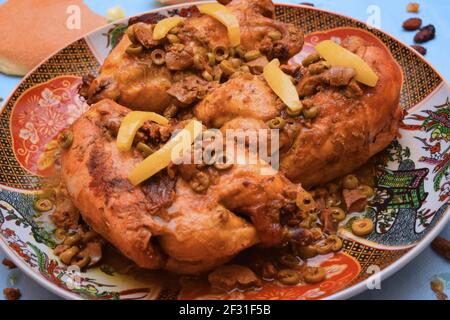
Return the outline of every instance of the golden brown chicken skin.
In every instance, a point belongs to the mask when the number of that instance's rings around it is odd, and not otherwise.
[[[223,72],[218,65],[214,66],[209,65],[206,59],[206,52],[212,52],[219,46],[230,48],[227,30],[220,22],[207,15],[196,15],[186,19],[177,34],[179,43],[171,44],[165,39],[155,42],[152,37],[154,25],[141,22],[131,25],[135,40],[145,48],[140,54],[128,54],[125,49],[132,43],[126,34],[106,59],[100,70],[98,77],[86,77],[81,92],[90,104],[106,98],[111,99],[134,110],[143,110],[161,112],[171,105],[183,106],[190,105],[200,100],[215,85],[202,80],[202,74],[205,70],[213,76]],[[300,29],[292,25],[274,21],[274,4],[269,0],[260,1],[254,0],[235,0],[227,5],[240,22],[241,36],[241,47],[245,50],[258,50],[269,59],[276,58],[286,61],[301,50],[303,43],[303,34]],[[156,50],[162,50],[165,55],[161,66],[150,56]],[[274,40],[269,37],[269,32],[278,31],[281,35],[280,39]],[[221,81],[227,80],[222,77]]]
[[[402,110],[399,104],[402,76],[401,69],[390,54],[381,48],[366,44],[362,38],[350,37],[343,41],[342,45],[364,59],[379,76],[379,81],[375,87],[371,88],[359,83],[354,80],[355,73],[353,69],[344,67],[334,67],[317,72],[318,65],[305,68],[300,73],[297,88],[305,109],[316,107],[318,111],[314,119],[306,119],[302,116],[289,116],[285,111],[282,103],[270,89],[262,77],[244,75],[223,84],[208,95],[194,109],[195,116],[206,124],[215,127],[239,129],[254,129],[268,128],[269,121],[279,115],[286,120],[286,125],[280,132],[280,170],[286,177],[295,182],[301,182],[305,188],[328,182],[338,177],[351,172],[366,162],[374,155],[387,147],[397,135],[399,123],[402,116]]]
[[[306,97],[303,102],[306,107],[318,106],[319,110],[315,119],[311,121],[310,126],[301,129],[287,152],[281,155],[281,171],[292,181],[300,182],[307,187],[324,183],[353,171],[368,161],[371,157],[385,148],[397,137],[399,124],[403,114],[399,102],[403,77],[400,67],[391,55],[385,50],[366,43],[363,39],[356,37],[348,37],[343,41],[342,46],[355,53],[368,63],[380,78],[374,89],[357,83],[353,80],[345,79],[345,70],[334,70],[342,73],[333,75],[331,70],[316,76],[307,73],[297,86],[300,94],[304,94],[305,87],[312,77],[335,77],[331,80],[321,80],[318,85],[321,89]]]
[[[204,173],[209,175],[211,183],[207,191],[203,193],[194,192],[186,176],[198,174],[199,170],[194,166],[180,166],[178,175],[170,175],[164,170],[135,188],[127,179],[129,173],[143,158],[137,151],[119,152],[116,146],[114,136],[118,124],[130,110],[110,100],[101,100],[71,126],[74,138],[70,148],[62,152],[61,165],[62,177],[69,195],[87,224],[139,266],[150,269],[164,268],[175,272],[189,274],[208,270],[229,260],[242,250],[257,244],[265,246],[278,246],[287,241],[308,241],[308,232],[282,224],[282,215],[293,217],[299,213],[295,206],[295,198],[304,190],[270,168],[267,163],[261,161],[255,164],[235,165],[226,171],[219,171],[208,167]],[[159,131],[168,129],[160,125]],[[242,157],[242,153],[236,153],[236,157]]]

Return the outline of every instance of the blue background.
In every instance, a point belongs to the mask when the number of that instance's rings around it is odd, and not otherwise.
[[[414,0],[422,5],[419,14],[407,13],[405,7],[411,0],[309,0],[317,7],[344,14],[366,22],[371,13],[367,11],[369,6],[374,5],[380,7],[381,21],[381,29],[393,35],[407,44],[412,44],[413,32],[404,32],[401,26],[403,21],[410,17],[419,16],[425,25],[433,23],[437,30],[436,39],[425,44],[428,52],[425,57],[448,81],[450,77],[450,65],[449,61],[450,47],[450,35],[448,31],[450,26],[450,0]],[[436,299],[430,288],[430,280],[436,275],[441,275],[450,280],[450,264],[442,258],[437,255],[428,247],[424,252],[396,274],[381,283],[381,290],[369,290],[355,297],[357,299]],[[8,270],[0,264],[0,289],[13,286],[20,288],[24,299],[56,299],[59,298],[42,288],[18,270]],[[107,9],[117,5],[121,6],[129,16],[161,6],[157,1],[145,0],[110,0],[106,1],[96,0],[84,0],[93,10],[102,15],[106,14]],[[7,98],[21,79],[0,74],[0,97]],[[450,226],[446,226],[443,236],[450,238]],[[450,281],[447,281],[447,294],[450,294]],[[292,3],[299,3],[303,1],[281,1],[277,2]],[[0,251],[0,260],[4,259],[4,253]],[[6,1],[0,0],[0,4]],[[0,299],[4,298],[1,294]]]

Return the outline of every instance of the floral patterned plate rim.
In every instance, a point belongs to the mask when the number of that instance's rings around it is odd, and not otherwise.
[[[288,288],[274,284],[267,284],[258,292],[213,295],[199,287],[193,291],[172,292],[154,279],[142,281],[99,270],[90,271],[77,276],[78,285],[74,285],[74,273],[57,260],[50,249],[53,244],[50,230],[46,229],[32,208],[33,195],[39,188],[39,180],[51,172],[52,141],[56,131],[71,124],[87,107],[79,98],[76,92],[82,75],[95,72],[127,25],[128,18],[100,28],[57,52],[27,75],[9,97],[0,112],[0,229],[0,246],[25,273],[44,287],[62,297],[70,299],[340,299],[348,298],[367,289],[366,281],[371,275],[373,265],[380,266],[379,278],[385,279],[405,265],[421,252],[444,227],[450,218],[448,209],[450,196],[450,89],[441,76],[418,54],[402,42],[379,30],[371,28],[352,18],[308,6],[281,4],[276,6],[277,19],[300,25],[307,34],[303,51],[293,59],[298,59],[310,52],[317,41],[330,38],[336,41],[347,35],[357,35],[389,51],[400,64],[405,74],[401,102],[407,113],[401,127],[401,138],[390,146],[381,161],[377,192],[365,215],[374,221],[377,230],[366,239],[353,236],[345,229],[352,217],[343,222],[344,251],[314,262],[327,269],[327,279],[320,285],[299,285]],[[196,11],[196,2],[157,9],[141,14],[146,19],[155,20],[174,15],[188,16]]]

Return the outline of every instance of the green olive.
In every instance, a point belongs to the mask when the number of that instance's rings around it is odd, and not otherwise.
[[[341,199],[339,195],[335,193],[334,194],[330,194],[326,196],[325,201],[325,206],[328,208],[332,207],[336,207],[340,205],[341,205]]]
[[[204,65],[205,61],[203,55],[202,55],[198,53],[195,54],[193,59],[195,68],[199,70],[203,70],[205,67]]]
[[[317,250],[314,246],[308,245],[310,246],[301,247],[297,248],[297,252],[299,256],[303,259],[309,259],[314,257],[318,254]]]
[[[126,49],[126,53],[128,54],[135,55],[139,54],[143,52],[143,46],[140,44],[130,44]]]
[[[293,269],[298,269],[301,265],[301,260],[297,257],[293,255],[289,254],[286,254],[279,257],[279,262],[286,267]]]
[[[242,65],[239,70],[245,73],[250,73],[251,71],[250,72],[250,67],[246,65]]]
[[[151,147],[146,144],[142,142],[138,142],[136,146],[136,148],[139,152],[140,151],[144,158],[146,158],[155,152]]]
[[[133,26],[129,26],[127,29],[126,33],[129,39],[132,44],[139,44],[139,42],[137,38],[136,37],[135,32]]]
[[[286,124],[286,122],[283,118],[279,117],[277,117],[269,121],[269,127],[272,129],[280,129],[280,130],[284,128]]]
[[[285,112],[290,116],[294,117],[299,116],[302,112],[303,107],[300,101],[300,105],[301,107],[299,109],[295,110],[293,110],[288,107],[285,108]]]
[[[222,61],[228,58],[229,56],[229,49],[223,46],[218,45],[220,46],[215,47],[213,51],[214,55],[215,55],[215,59],[218,61]]]
[[[281,32],[277,31],[272,31],[268,33],[268,35],[272,40],[277,41],[282,39],[282,35]]]
[[[373,232],[374,228],[373,222],[371,219],[367,218],[359,218],[361,219],[356,219],[352,224],[351,226],[353,234],[362,237],[366,236]]]
[[[242,62],[240,59],[236,58],[232,58],[228,60],[230,61],[230,62],[234,68],[239,68],[241,66]]]
[[[341,238],[339,236],[335,235],[329,235],[327,239],[327,243],[328,241],[331,245],[331,249],[333,252],[337,252],[341,250],[343,246],[343,242]]]
[[[208,63],[210,66],[214,66],[216,64],[216,60],[215,55],[214,53],[208,52],[206,55],[208,62]]]
[[[173,34],[167,34],[167,36],[166,36],[168,41],[172,44],[179,43],[180,41],[177,35]]]
[[[334,219],[339,222],[340,222],[346,219],[346,214],[344,210],[338,207],[331,207],[328,209],[330,213],[333,218]]]
[[[204,72],[203,70],[202,77],[207,81],[213,81],[213,77],[206,69]]]
[[[67,265],[71,265],[70,264],[72,260],[79,252],[80,251],[78,247],[76,246],[72,246],[72,247],[66,250],[59,255],[59,257],[62,262]]]
[[[213,72],[214,80],[215,81],[221,82],[219,81],[221,80],[223,73],[222,68],[216,68],[216,70],[215,68]]]
[[[244,56],[244,57],[246,61],[251,61],[256,59],[260,57],[261,56],[261,52],[258,50],[251,50],[247,52],[246,52]]]
[[[371,198],[374,194],[374,189],[369,186],[365,185],[362,185],[358,187],[358,190],[364,195],[368,198]]]
[[[246,58],[245,57],[245,53],[246,53],[244,49],[240,46],[239,45],[236,49],[236,52],[238,56],[242,59]]]
[[[322,267],[307,267],[304,272],[303,275],[305,282],[312,284],[318,283],[322,281],[326,278],[326,270]]]
[[[220,62],[220,66],[222,70],[227,76],[231,76],[232,74],[236,72],[236,71],[230,62],[231,61],[225,60],[224,60]]]
[[[278,272],[277,277],[277,278],[279,282],[285,285],[295,285],[299,283],[300,279],[300,275],[296,270],[288,269],[283,269]]]
[[[163,65],[165,62],[165,52],[161,49],[156,49],[154,50],[153,50],[150,56],[152,61],[157,65]]]
[[[306,67],[313,63],[317,62],[322,59],[321,58],[320,54],[316,53],[314,53],[307,56],[307,57],[303,59],[302,64],[305,68]]]
[[[202,172],[197,172],[191,179],[189,182],[190,185],[193,190],[198,193],[202,193],[206,191],[210,185],[210,181],[209,177],[206,173]]]
[[[314,119],[317,115],[319,111],[319,108],[317,106],[313,106],[307,109],[303,109],[303,114],[304,118],[309,119]]]
[[[314,246],[316,249],[318,253],[318,254],[323,255],[330,253],[332,249],[331,250],[332,245],[328,242],[326,240],[322,240],[315,244]]]
[[[357,188],[359,184],[358,178],[354,175],[351,174],[344,177],[342,183],[344,189],[353,190]]]
[[[78,244],[82,239],[81,235],[77,233],[66,237],[63,243],[64,245],[71,246]]]
[[[65,230],[61,228],[57,228],[54,232],[55,237],[59,240],[64,240],[66,236],[66,232]]]
[[[83,252],[83,251],[76,256],[72,260],[70,264],[73,265],[77,266],[81,269],[87,267],[89,264],[91,260],[91,259],[87,252]]]
[[[58,138],[58,142],[60,147],[66,149],[70,148],[73,142],[73,137],[74,139],[73,132],[69,130],[64,130],[59,134]]]
[[[50,211],[53,207],[54,206],[53,201],[47,198],[36,198],[33,203],[33,207],[36,211],[41,212],[45,212]]]

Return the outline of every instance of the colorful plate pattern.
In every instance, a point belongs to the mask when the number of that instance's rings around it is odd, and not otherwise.
[[[339,40],[348,35],[358,35],[391,52],[404,71],[404,80],[400,104],[408,112],[401,127],[401,139],[393,142],[378,165],[378,190],[365,215],[374,221],[376,230],[366,239],[356,237],[346,230],[347,221],[343,221],[344,250],[340,253],[321,257],[311,262],[327,269],[327,280],[317,285],[300,284],[289,288],[273,282],[256,291],[214,295],[200,285],[192,289],[174,293],[154,277],[137,278],[95,269],[81,275],[61,264],[51,251],[55,244],[51,231],[43,216],[33,211],[32,204],[34,195],[40,188],[42,179],[51,174],[55,155],[54,140],[57,133],[75,121],[88,107],[76,94],[83,74],[95,73],[126,27],[128,20],[102,28],[59,51],[25,77],[6,102],[0,116],[0,245],[25,272],[48,289],[66,298],[81,299],[298,299],[347,298],[364,290],[375,277],[385,278],[403,266],[428,245],[444,226],[450,217],[448,209],[450,196],[450,89],[440,75],[413,50],[385,33],[350,18],[306,6],[276,5],[277,19],[298,25],[308,33],[303,51],[294,59],[299,60],[313,50],[313,44],[325,39]],[[182,6],[169,7],[144,14],[139,18],[149,21],[156,21],[167,16],[188,16],[197,10],[195,6]]]

